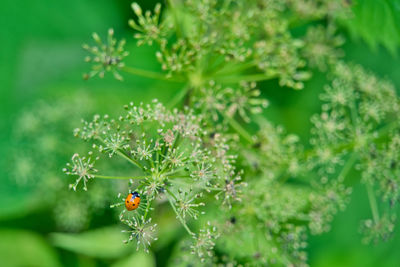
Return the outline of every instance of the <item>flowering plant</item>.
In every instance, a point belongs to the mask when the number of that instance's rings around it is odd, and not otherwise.
[[[162,104],[156,100],[150,103],[130,103],[124,107],[126,111],[117,117],[96,115],[74,131],[75,135],[90,144],[89,155],[74,154],[64,170],[66,174],[77,177],[71,188],[89,190],[97,179],[128,180],[114,207],[121,207],[120,221],[128,227],[128,240],[147,250],[157,238],[157,210],[167,203],[188,235],[182,242],[182,249],[191,252],[177,258],[177,263],[225,264],[303,266],[307,264],[305,249],[307,236],[328,231],[334,215],[345,208],[351,196],[352,185],[348,180],[349,174],[357,174],[367,190],[372,217],[361,223],[366,242],[390,238],[396,219],[395,208],[399,199],[399,149],[400,143],[399,99],[391,82],[379,78],[359,65],[342,61],[343,52],[340,47],[345,39],[337,33],[337,22],[350,16],[349,2],[345,1],[282,1],[268,0],[240,1],[194,0],[176,1],[170,0],[166,6],[156,5],[153,11],[145,11],[136,3],[131,4],[135,17],[129,21],[138,45],[156,46],[161,72],[146,71],[125,65],[124,59],[129,54],[124,48],[125,41],[116,42],[113,29],[108,31],[107,42],[102,42],[98,34],[92,34],[97,46],[83,46],[94,55],[85,60],[95,63],[86,78],[101,77],[110,72],[120,81],[126,73],[177,84],[181,91],[168,103]],[[329,81],[321,96],[321,112],[312,116],[311,140],[302,140],[296,135],[287,133],[283,127],[275,125],[262,113],[268,105],[256,83],[276,79],[281,87],[307,90],[305,83],[315,71],[321,71]],[[115,157],[127,161],[132,167],[125,176],[105,175],[108,169],[96,169],[96,161]],[[142,200],[139,209],[127,212],[123,207],[125,196],[132,191],[137,191]],[[296,32],[300,28],[305,29],[302,33]]]

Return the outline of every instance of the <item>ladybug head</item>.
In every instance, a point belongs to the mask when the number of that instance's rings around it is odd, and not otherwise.
[[[130,193],[133,195],[131,196],[136,197],[140,197],[139,193],[135,191]]]

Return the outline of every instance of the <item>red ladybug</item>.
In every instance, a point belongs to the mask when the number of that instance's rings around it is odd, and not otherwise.
[[[139,195],[137,191],[129,193],[125,201],[125,206],[128,211],[131,211],[137,209],[139,205],[141,200]]]

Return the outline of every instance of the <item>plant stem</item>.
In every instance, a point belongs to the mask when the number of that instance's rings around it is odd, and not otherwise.
[[[143,166],[140,163],[133,159],[129,157],[124,153],[118,150],[117,152],[118,154],[119,155],[126,159],[134,165],[143,170]]]
[[[178,212],[175,207],[175,205],[172,201],[172,199],[168,196],[167,196],[169,204],[170,204],[176,215],[176,216],[186,230],[189,234],[189,235],[193,236],[194,235],[192,231],[191,232],[185,221],[182,217]],[[176,197],[170,190],[166,189],[169,195],[171,195],[175,200],[175,202],[177,198]]]
[[[145,209],[144,219],[146,220],[150,207],[150,201],[147,201],[146,210]]]
[[[201,186],[190,184],[180,181],[176,179],[170,181],[173,183],[179,185],[190,186],[196,188],[212,191],[221,191],[225,189],[221,188],[217,188],[205,186]],[[192,178],[188,176],[184,177],[172,177],[175,178]]]
[[[230,68],[225,68],[225,67],[218,70],[213,74],[218,77],[219,76],[231,74],[237,73],[245,70],[251,67],[252,67],[256,66],[256,62],[254,59],[253,61],[247,62],[240,65],[236,65]]]
[[[178,82],[182,82],[185,81],[177,78],[169,78],[164,75],[164,74],[156,72],[145,70],[135,68],[126,66],[125,66],[121,68],[122,71],[135,75],[151,79],[155,79],[165,81]]]
[[[230,83],[236,83],[244,81],[250,82],[255,81],[253,82],[268,80],[276,78],[277,76],[276,74],[270,75],[268,75],[261,73],[260,74],[244,75],[228,76],[218,77],[217,76],[215,80],[219,82]]]
[[[143,170],[144,170],[143,166],[138,162],[131,158],[126,155],[126,154],[119,150],[117,150],[116,153],[130,162],[137,167]],[[105,142],[101,137],[98,136],[94,139],[96,139],[103,143],[103,144],[107,144]]]
[[[372,183],[369,181],[367,181],[366,185],[368,197],[372,213],[374,222],[377,223],[379,222],[379,216],[378,207],[375,195],[373,191]]]
[[[143,179],[149,176],[130,176],[132,177],[124,176],[109,176],[93,174],[93,175],[95,178],[108,179],[120,179],[124,180],[123,179],[127,180],[132,179]]]
[[[342,169],[338,177],[338,180],[341,182],[343,182],[345,178],[348,174],[352,167],[356,161],[358,157],[358,154],[354,152],[353,152]]]
[[[169,176],[169,175],[166,177],[171,178],[192,178],[190,176],[186,175],[173,175]]]
[[[179,21],[177,11],[176,6],[173,0],[168,0],[168,3],[171,9],[171,10],[173,17],[174,22],[177,36],[180,37],[182,37],[182,32]]]
[[[389,123],[377,130],[378,137],[376,138],[381,138],[389,134],[389,133],[392,129],[393,127],[397,125],[397,122],[395,121],[393,121]]]
[[[250,143],[253,143],[254,141],[252,137],[237,121],[231,117],[227,115],[223,112],[220,113],[223,115],[223,116],[228,122],[231,127],[237,132],[247,141]]]
[[[189,85],[186,85],[172,98],[168,105],[169,108],[172,108],[178,104],[187,94],[190,87]]]
[[[168,193],[169,195],[173,197],[176,202],[177,200],[176,196],[171,192],[173,191],[170,191],[168,187],[165,187],[165,189]]]
[[[176,174],[186,169],[184,168],[186,167],[183,167],[179,168],[173,171],[165,173],[164,175],[167,176]]]
[[[395,120],[377,130],[377,134],[379,134],[375,137],[371,137],[371,141],[375,141],[382,138],[387,136],[392,129],[396,124]],[[334,146],[330,146],[329,149],[333,149],[331,150],[338,153],[348,149],[352,149],[355,147],[356,141],[350,141],[352,142],[338,144]],[[318,148],[315,148],[304,151],[303,156],[303,158],[307,158],[316,154]]]

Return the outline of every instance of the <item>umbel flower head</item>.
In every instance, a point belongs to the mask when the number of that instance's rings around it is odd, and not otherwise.
[[[249,115],[261,113],[269,104],[267,100],[260,97],[261,92],[256,86],[255,82],[247,83],[249,82],[242,82],[236,87],[225,87],[212,80],[205,85],[199,88],[194,97],[195,107],[199,110],[206,112],[211,120],[217,121],[221,115],[231,117],[238,115],[247,122],[251,121]]]
[[[161,3],[156,3],[153,14],[149,11],[143,12],[141,8],[138,4],[134,2],[131,6],[133,11],[139,20],[136,22],[132,19],[129,20],[129,26],[138,32],[133,35],[138,40],[137,43],[139,45],[146,44],[151,45],[155,42],[161,43],[165,42],[165,38],[167,34],[170,27],[167,25],[167,21],[164,20],[160,23]]]
[[[177,189],[179,194],[175,204],[178,212],[182,217],[184,219],[187,217],[191,217],[195,219],[197,219],[199,215],[199,211],[196,209],[201,206],[205,206],[205,203],[203,202],[196,203],[195,200],[202,197],[202,193],[197,194],[193,194],[193,191],[191,187],[188,191],[182,191],[181,189]]]
[[[117,80],[123,80],[122,76],[119,74],[118,69],[124,67],[124,63],[122,61],[129,53],[124,50],[125,40],[117,41],[114,37],[114,29],[109,29],[106,43],[103,42],[97,33],[93,33],[92,36],[98,46],[90,46],[86,44],[83,45],[83,48],[92,54],[92,56],[87,56],[85,59],[86,62],[92,63],[92,70],[88,73],[83,75],[85,79],[91,78],[97,75],[101,78],[103,78],[106,72],[111,72]]]
[[[214,255],[213,254],[213,249],[215,245],[215,241],[219,238],[219,234],[216,227],[214,226],[209,222],[207,222],[206,228],[200,229],[200,231],[197,235],[193,235],[193,242],[191,246],[190,245],[191,251],[191,253],[198,256],[203,263],[207,258],[209,258]]]
[[[96,115],[91,122],[83,121],[83,127],[75,130],[75,135],[90,143],[93,148],[110,157],[120,157],[130,163],[136,171],[142,172],[137,176],[116,177],[97,174],[91,158],[82,158],[77,154],[73,156],[72,163],[66,166],[65,173],[79,177],[72,188],[76,188],[80,181],[84,181],[84,189],[88,180],[94,178],[135,179],[135,187],[131,185],[130,189],[139,192],[142,199],[138,208],[134,210],[136,216],[127,219],[125,209],[120,213],[119,220],[131,228],[129,241],[137,240],[139,246],[143,246],[145,251],[153,238],[151,234],[156,226],[150,226],[150,216],[156,204],[155,200],[166,196],[176,216],[190,235],[194,234],[186,224],[187,220],[196,219],[205,213],[198,210],[206,204],[200,200],[205,194],[218,194],[217,199],[221,199],[220,203],[231,207],[233,202],[241,200],[240,195],[241,191],[237,183],[240,179],[239,173],[235,171],[234,158],[228,152],[229,148],[221,134],[216,133],[210,137],[205,128],[202,117],[194,114],[193,110],[186,108],[182,111],[175,109],[171,111],[167,110],[164,105],[155,100],[150,104],[143,104],[135,105],[131,103],[125,106],[126,112],[117,119]],[[209,243],[201,241],[212,234],[208,229],[204,234],[199,234],[198,245],[200,250]],[[119,201],[111,207],[124,206],[125,193],[118,196]]]
[[[71,187],[75,192],[78,185],[82,180],[83,183],[83,188],[86,192],[87,188],[87,181],[95,177],[95,174],[98,170],[94,168],[94,164],[97,159],[98,161],[98,157],[94,158],[93,157],[93,153],[89,151],[88,156],[88,157],[84,157],[78,156],[80,155],[76,153],[72,156],[71,163],[66,163],[67,167],[62,170],[68,175],[77,176],[78,176],[75,183],[70,185],[70,189]]]
[[[202,127],[203,121],[202,116],[195,116],[192,110],[186,109],[182,112],[177,110],[169,111],[160,103],[156,100],[151,104],[145,105],[141,104],[137,106],[131,103],[125,107],[127,113],[117,120],[111,119],[107,116],[101,117],[96,115],[91,122],[83,122],[83,127],[75,130],[75,135],[92,142],[92,147],[111,157],[117,155],[121,156],[140,169],[146,178],[141,181],[143,189],[149,199],[153,199],[169,181],[174,184],[172,177],[191,178],[191,182],[201,187],[212,185],[214,186],[221,185],[220,190],[225,184],[225,180],[229,178],[234,170],[232,159],[226,152],[229,147],[218,145],[215,140],[208,140],[206,130]]]
[[[127,225],[131,229],[127,230],[123,230],[122,232],[129,233],[129,238],[123,242],[127,243],[132,242],[136,242],[137,250],[139,250],[141,246],[145,252],[149,252],[148,248],[152,242],[158,239],[155,235],[157,224],[151,224],[151,217],[147,220],[142,216],[138,218],[134,216],[130,219],[123,219],[122,222]]]

